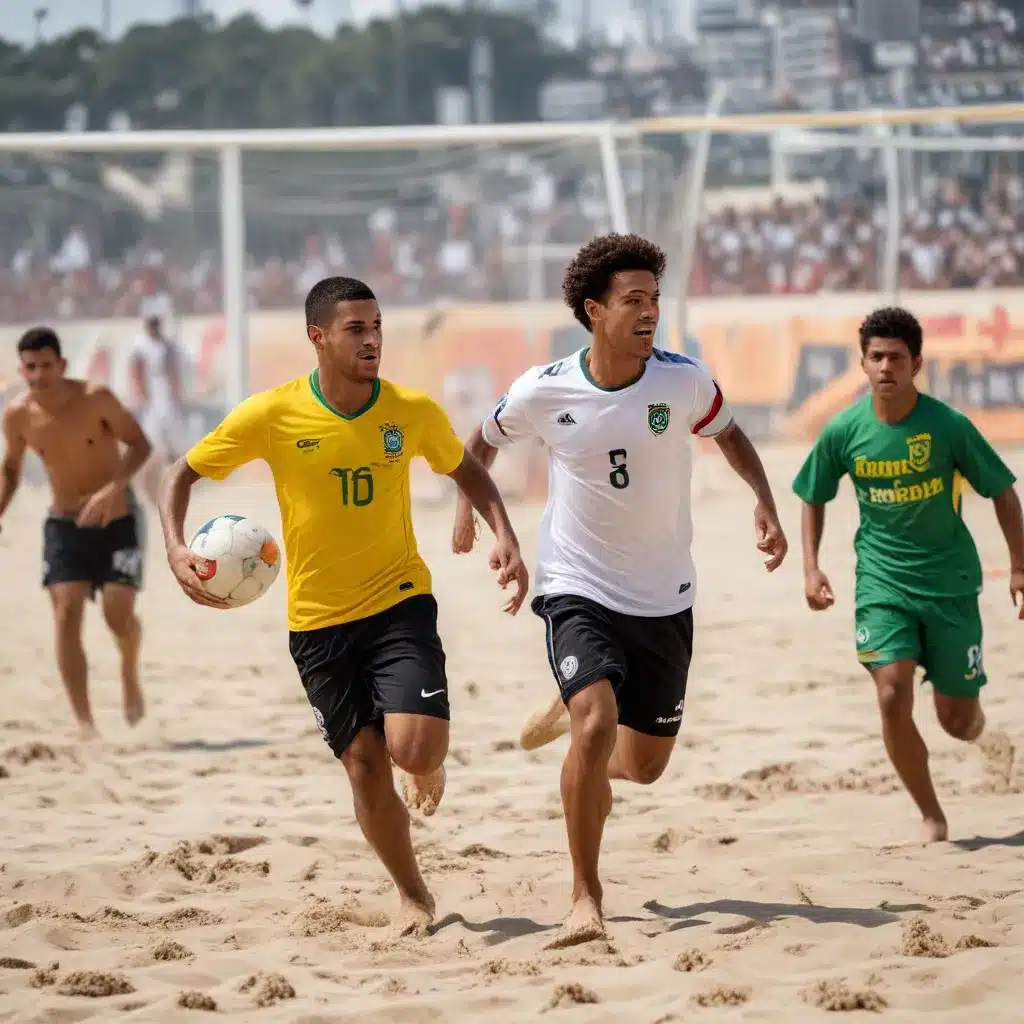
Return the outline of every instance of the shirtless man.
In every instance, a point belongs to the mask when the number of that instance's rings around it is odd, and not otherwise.
[[[131,726],[143,717],[144,705],[138,672],[141,626],[133,610],[142,575],[142,521],[128,482],[150,456],[151,447],[135,419],[108,389],[65,377],[66,364],[57,335],[49,328],[31,328],[17,343],[21,373],[29,389],[2,412],[6,445],[0,482],[0,518],[6,511],[20,483],[25,450],[31,448],[44,463],[52,494],[51,508],[43,528],[43,585],[48,589],[54,611],[56,656],[60,674],[83,739],[96,735],[87,686],[87,665],[81,636],[86,599],[101,591],[104,616],[119,648],[124,715]]]

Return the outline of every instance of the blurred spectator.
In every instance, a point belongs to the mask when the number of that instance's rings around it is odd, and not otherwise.
[[[876,289],[884,285],[879,276],[885,253],[887,213],[883,202],[816,200],[788,201],[778,198],[768,205],[740,211],[730,206],[705,219],[699,230],[692,294],[706,295],[797,294]],[[979,204],[972,201],[955,180],[925,181],[919,196],[907,205],[901,224],[899,273],[901,288],[917,290],[984,287],[1019,287],[1024,284],[1024,185],[1017,175],[995,180]]]

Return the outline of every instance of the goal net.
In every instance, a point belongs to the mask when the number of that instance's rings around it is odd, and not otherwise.
[[[306,292],[321,277],[342,273],[367,280],[378,296],[385,316],[385,375],[430,393],[444,403],[463,437],[489,411],[514,377],[531,364],[549,361],[582,345],[585,334],[561,301],[561,274],[578,247],[598,233],[635,229],[671,248],[678,248],[676,158],[670,148],[647,145],[628,130],[604,135],[595,125],[576,132],[539,125],[523,142],[494,131],[478,142],[466,130],[439,138],[348,146],[341,132],[335,145],[275,144],[270,133],[259,133],[259,146],[241,149],[235,193],[224,179],[232,170],[211,137],[195,133],[172,149],[69,151],[84,139],[7,152],[0,141],[0,232],[3,266],[0,289],[0,372],[6,389],[18,389],[14,341],[25,326],[46,322],[59,329],[72,373],[107,381],[130,405],[135,399],[125,356],[146,315],[157,313],[187,352],[192,434],[199,437],[240,396],[306,373],[313,362],[301,309]],[[498,468],[511,492],[525,492],[536,466],[510,457]],[[245,260],[234,252],[230,203],[239,199]],[[231,294],[245,302],[240,333],[232,338]]]

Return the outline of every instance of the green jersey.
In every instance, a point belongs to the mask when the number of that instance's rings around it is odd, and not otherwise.
[[[898,424],[886,424],[875,415],[870,395],[834,417],[823,430],[794,481],[794,491],[805,503],[823,505],[835,498],[842,476],[850,474],[859,503],[860,521],[855,540],[858,592],[874,583],[914,595],[930,597],[957,597],[981,592],[982,571],[975,543],[961,515],[963,479],[981,496],[991,499],[1015,483],[1014,475],[967,417],[928,395],[920,394],[912,412]]]

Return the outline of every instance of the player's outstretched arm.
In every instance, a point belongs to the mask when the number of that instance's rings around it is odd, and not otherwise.
[[[485,519],[495,536],[495,546],[490,559],[491,568],[498,572],[498,583],[504,589],[511,581],[516,583],[516,592],[503,609],[511,614],[516,614],[526,598],[529,587],[529,576],[521,555],[519,544],[499,491],[486,467],[468,448],[462,461],[449,475],[459,487],[460,499],[464,497]]]
[[[775,571],[782,563],[788,551],[788,543],[780,522],[771,488],[758,453],[747,436],[734,421],[714,438],[730,466],[753,490],[757,502],[754,515],[758,549],[767,555],[765,566],[769,572]]]
[[[182,456],[165,473],[160,492],[158,506],[165,547],[169,565],[180,587],[191,600],[200,605],[217,608],[226,608],[227,604],[206,592],[196,571],[201,558],[189,549],[184,537],[184,528],[192,488],[200,476],[189,464]]]
[[[823,535],[825,520],[825,506],[812,504],[802,501],[801,531],[805,589],[805,597],[811,610],[823,610],[834,604],[835,598],[828,578],[820,568],[818,560],[821,540]]]
[[[1024,621],[1024,517],[1020,500],[1014,487],[1010,486],[997,495],[993,500],[997,518],[1007,544],[1010,560],[1010,576],[1009,585],[1010,595],[1015,607],[1019,607],[1019,617]]]

